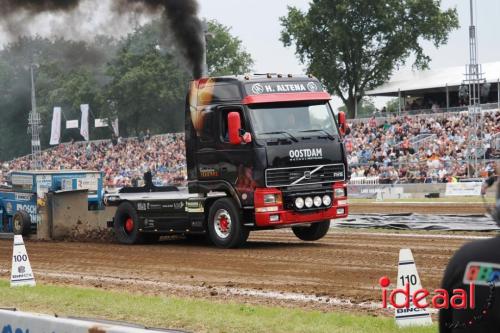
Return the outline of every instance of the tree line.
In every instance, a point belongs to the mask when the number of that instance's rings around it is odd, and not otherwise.
[[[37,107],[43,126],[41,136],[42,148],[47,148],[50,135],[50,126],[53,107],[60,106],[63,111],[63,129],[65,120],[80,119],[80,104],[89,104],[92,116],[96,118],[119,118],[121,136],[132,136],[148,129],[153,133],[182,131],[184,122],[184,106],[188,84],[192,78],[175,52],[162,39],[162,25],[158,20],[137,29],[119,40],[108,36],[98,36],[89,42],[68,40],[61,38],[22,37],[0,50],[0,161],[31,153],[30,138],[27,132],[28,118],[31,107],[31,88],[30,65],[34,64]],[[243,47],[242,42],[232,35],[229,28],[215,21],[208,21],[207,63],[210,75],[244,74],[250,72],[253,65],[252,57]],[[91,139],[102,139],[111,137],[111,128],[92,129]],[[62,131],[62,141],[81,140],[78,128]]]
[[[5,47],[0,53],[0,161],[29,152],[29,137],[26,133],[27,119],[30,108],[30,88],[29,65],[33,62],[38,64],[36,80],[38,107],[43,119],[42,144],[47,145],[51,111],[54,106],[61,106],[67,118],[78,119],[80,104],[89,104],[94,117],[119,117],[121,133],[127,137],[148,129],[153,133],[183,130],[184,101],[190,76],[169,46],[161,42],[161,23],[153,22],[118,40],[100,35],[91,42],[78,42],[61,39],[50,40],[38,37],[27,37]],[[442,10],[440,0],[313,0],[306,12],[290,6],[287,15],[280,18],[282,28],[281,41],[285,47],[294,47],[298,60],[307,67],[307,72],[319,78],[330,93],[339,96],[343,101],[349,117],[354,117],[356,108],[363,113],[372,113],[375,107],[371,101],[365,98],[365,92],[387,82],[394,71],[412,58],[414,68],[427,69],[431,60],[422,47],[424,42],[432,43],[436,47],[446,44],[450,32],[459,26],[457,10],[453,8]],[[212,20],[209,25],[207,61],[210,75],[239,74],[249,72],[253,64],[252,58],[244,49],[240,40],[230,34],[230,29]],[[78,139],[78,130],[64,131],[63,140]],[[92,138],[104,137],[110,133],[101,129],[93,131]],[[386,105],[389,112],[399,101],[395,99]]]

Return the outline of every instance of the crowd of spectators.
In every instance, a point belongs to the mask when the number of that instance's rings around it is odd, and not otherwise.
[[[125,139],[117,138],[109,140],[90,142],[80,142],[61,144],[54,148],[42,152],[41,158],[43,170],[96,170],[104,172],[104,182],[106,187],[120,187],[134,185],[141,185],[144,173],[149,170],[154,174],[153,182],[157,185],[175,184],[184,185],[187,177],[185,158],[184,134],[170,134],[151,137],[148,132],[136,138]],[[5,181],[5,176],[9,170],[30,170],[30,155],[3,164],[0,173],[0,184]]]
[[[500,157],[491,144],[500,131],[500,111],[484,113],[483,120],[483,128],[475,135],[467,113],[395,117],[378,120],[374,117],[364,122],[358,122],[350,125],[350,133],[344,138],[352,177],[377,177],[380,183],[431,182],[451,182],[474,175],[485,177],[495,169],[493,160]],[[473,170],[474,163],[470,163],[470,155],[478,158],[477,170]]]
[[[500,136],[500,111],[484,113],[484,124],[481,134],[483,144],[470,148],[474,131],[470,125],[467,113],[458,113],[442,115],[424,115],[371,119],[350,124],[350,131],[345,137],[345,145],[352,178],[368,177],[381,183],[444,182],[453,182],[472,175],[487,177],[495,168],[493,160],[500,158],[499,151],[492,148],[491,142]],[[183,134],[168,134],[151,137],[148,131],[137,138],[124,139],[115,137],[105,141],[65,143],[42,152],[42,168],[48,170],[66,170],[77,169],[98,170],[104,172],[105,187],[140,186],[144,173],[149,170],[153,172],[155,185],[166,185],[170,184],[185,185],[187,177],[185,155],[185,143]],[[0,185],[6,182],[6,175],[9,171],[30,169],[30,156],[25,156],[6,163],[0,163]],[[478,159],[478,170],[474,170],[469,158],[476,155]]]

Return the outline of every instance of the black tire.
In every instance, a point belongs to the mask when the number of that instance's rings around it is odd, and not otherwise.
[[[241,213],[232,199],[226,198],[215,201],[210,208],[208,220],[208,230],[210,239],[215,246],[222,248],[236,248],[242,246],[248,238],[249,234],[249,230],[242,225],[242,218]],[[224,228],[221,226],[223,225],[227,226]],[[222,223],[225,219],[226,222]]]
[[[16,212],[13,217],[13,223],[12,225],[14,234],[26,236],[30,234],[31,230],[31,218],[29,214],[25,211],[20,210]]]
[[[328,233],[330,225],[330,221],[328,220],[320,222],[313,223],[307,227],[300,226],[292,227],[294,234],[300,239],[304,241],[315,241],[320,239],[324,237]]]
[[[127,202],[122,202],[118,207],[115,213],[114,220],[114,229],[116,237],[119,242],[123,244],[135,244],[142,243],[144,239],[142,234],[139,230],[139,221],[137,213],[135,209],[131,203]],[[127,221],[131,219],[132,223],[127,225]]]

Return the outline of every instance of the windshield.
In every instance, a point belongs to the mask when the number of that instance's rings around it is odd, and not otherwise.
[[[328,103],[323,102],[320,104],[307,104],[299,105],[295,104],[289,105],[278,105],[252,106],[250,109],[250,115],[252,119],[253,127],[256,136],[260,137],[269,135],[280,134],[284,134],[291,137],[300,136],[310,136],[316,134],[322,136],[329,136],[338,135],[337,129],[333,114]]]

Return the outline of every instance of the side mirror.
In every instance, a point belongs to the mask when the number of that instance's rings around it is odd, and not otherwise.
[[[230,112],[228,115],[228,130],[229,142],[234,145],[239,145],[241,142],[240,133],[241,127],[241,123],[240,114],[237,112]]]
[[[230,112],[228,115],[228,134],[230,143],[234,145],[238,145],[243,143],[247,144],[252,142],[252,138],[251,133],[246,132],[245,130],[241,128],[241,120],[239,112]]]
[[[345,113],[341,111],[341,112],[338,113],[338,124],[339,122],[340,130],[342,135],[346,135],[345,134],[347,130],[347,124],[346,117]]]

